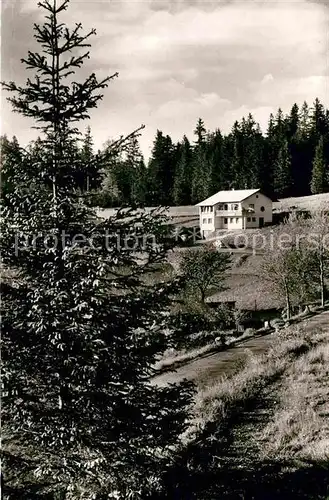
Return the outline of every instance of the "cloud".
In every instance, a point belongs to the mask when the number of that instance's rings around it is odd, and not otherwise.
[[[251,85],[250,90],[255,92],[252,102],[259,105],[264,106],[272,105],[274,109],[281,107],[284,111],[288,112],[294,103],[301,104],[306,100],[311,104],[317,97],[328,106],[328,76],[322,75],[312,75],[299,78],[294,78],[282,76],[266,85],[259,85],[255,82]]]
[[[94,70],[100,78],[119,70],[119,78],[111,83],[99,108],[92,112],[91,126],[98,146],[108,137],[127,132],[145,122],[147,127],[141,140],[144,150],[148,152],[157,128],[162,129],[177,140],[185,133],[190,137],[199,116],[203,117],[209,128],[221,127],[227,133],[234,121],[251,112],[266,122],[271,111],[275,112],[279,106],[288,110],[294,102],[311,101],[317,96],[328,106],[326,46],[328,13],[326,5],[305,0],[260,2],[250,0],[246,2],[230,1],[207,2],[191,0],[106,0],[94,2],[85,0],[73,0],[62,19],[71,24],[81,21],[85,29],[96,28],[97,36],[92,39],[91,58],[80,74],[82,78]],[[20,80],[26,75],[18,60],[34,45],[31,39],[33,22],[39,20],[41,11],[36,9],[36,0],[12,0],[5,5],[2,20],[2,41],[3,45],[2,78]],[[3,108],[3,129],[26,138],[30,134],[25,121],[10,112],[6,104]]]
[[[266,84],[273,81],[274,79],[273,75],[271,73],[267,73],[269,74],[264,75],[263,79],[261,80],[261,84]]]
[[[159,120],[162,119],[169,119],[176,121],[179,116],[184,116],[184,119],[191,119],[195,121],[197,118],[210,110],[213,112],[217,110],[218,111],[225,109],[230,104],[229,100],[220,98],[220,96],[214,93],[209,93],[199,94],[196,90],[185,88],[181,86],[174,99],[169,100],[162,104],[155,110],[155,114]]]

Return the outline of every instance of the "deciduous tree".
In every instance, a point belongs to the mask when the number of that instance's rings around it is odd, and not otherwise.
[[[220,252],[211,247],[205,246],[200,249],[190,249],[185,252],[182,259],[180,270],[185,280],[187,285],[192,291],[196,291],[199,295],[201,302],[204,303],[208,293],[211,289],[215,289],[217,291],[223,291],[226,277],[226,273],[230,265],[230,257],[228,253]]]

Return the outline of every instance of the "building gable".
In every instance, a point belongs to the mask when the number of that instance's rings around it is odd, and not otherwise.
[[[208,198],[198,203],[196,206],[213,206],[219,203],[239,203],[256,193],[261,191],[258,189],[245,189],[243,190],[234,190],[220,191],[216,193]]]

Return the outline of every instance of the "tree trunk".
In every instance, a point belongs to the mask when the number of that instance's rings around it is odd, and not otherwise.
[[[286,280],[284,284],[285,290],[286,305],[287,313],[287,320],[290,320],[291,316],[291,305],[289,292],[288,287],[286,282]]]
[[[57,218],[57,198],[56,181],[56,177],[54,174],[52,179],[53,195],[53,209],[54,217]],[[55,158],[53,162],[54,167],[54,171],[56,168],[56,162]]]

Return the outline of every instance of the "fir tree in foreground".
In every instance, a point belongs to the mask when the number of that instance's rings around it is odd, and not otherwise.
[[[75,123],[89,117],[89,112],[102,99],[102,90],[115,75],[99,82],[93,74],[82,83],[68,81],[90,54],[74,56],[72,50],[88,46],[88,38],[94,31],[82,36],[80,23],[72,31],[59,21],[59,16],[68,6],[69,1],[44,0],[39,5],[46,13],[45,24],[34,26],[36,39],[42,48],[42,53],[29,53],[23,63],[36,74],[33,82],[30,78],[24,88],[12,82],[3,84],[12,96],[10,100],[15,110],[36,120],[41,136],[34,146],[4,165],[4,174],[15,189],[3,192],[1,249],[4,265],[20,277],[2,284],[3,323],[2,328],[3,393],[2,402],[2,439],[4,499],[74,499],[147,498],[162,488],[162,476],[174,459],[180,436],[186,426],[192,389],[189,383],[163,388],[152,386],[148,381],[156,358],[166,347],[166,311],[179,284],[170,282],[144,287],[143,275],[162,260],[166,249],[162,241],[164,221],[161,215],[121,211],[108,221],[99,220],[81,197],[79,178],[83,160],[90,185],[99,167],[90,169],[90,158],[79,153]],[[143,249],[143,263],[136,258]]]

